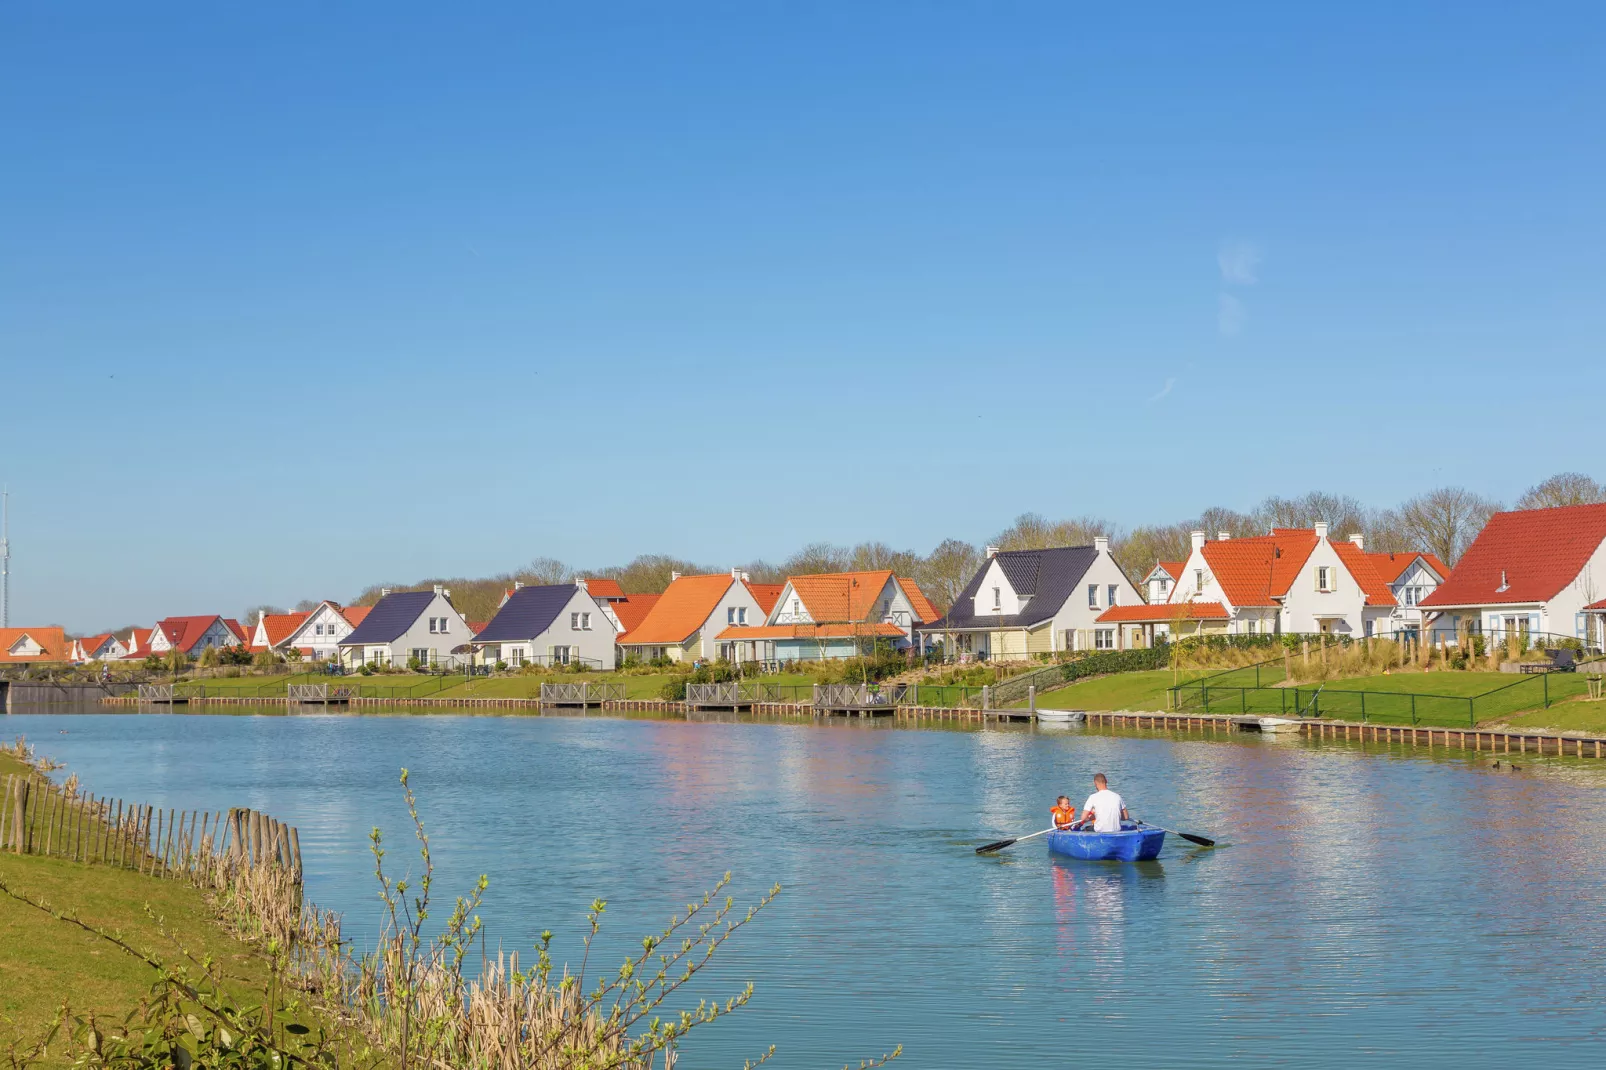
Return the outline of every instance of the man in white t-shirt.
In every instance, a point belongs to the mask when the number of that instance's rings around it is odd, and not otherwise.
[[[1130,819],[1121,796],[1108,788],[1107,779],[1103,773],[1097,773],[1094,778],[1095,791],[1085,802],[1079,828],[1084,828],[1091,820],[1093,832],[1120,832],[1122,819]]]

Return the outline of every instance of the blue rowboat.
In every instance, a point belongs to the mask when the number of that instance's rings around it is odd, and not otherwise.
[[[1083,860],[1147,861],[1157,857],[1164,842],[1165,830],[1123,822],[1122,831],[1113,833],[1100,833],[1089,831],[1056,831],[1048,834],[1047,840],[1050,851]]]

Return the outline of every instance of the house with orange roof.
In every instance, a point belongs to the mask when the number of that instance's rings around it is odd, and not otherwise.
[[[1365,552],[1382,581],[1393,591],[1398,608],[1390,633],[1414,639],[1420,635],[1423,614],[1419,604],[1448,579],[1451,571],[1436,555],[1425,552]],[[1364,550],[1364,541],[1360,535],[1351,535],[1349,539]]]
[[[989,546],[984,561],[944,617],[918,628],[927,649],[941,648],[950,659],[1025,660],[1062,651],[1105,649],[1115,646],[1116,629],[1095,624],[1099,614],[1111,607],[1141,603],[1141,597],[1110,551],[1108,538],[1096,537],[1093,545],[1008,551]]]
[[[124,660],[143,659],[152,653],[150,646],[150,639],[153,629],[133,627],[125,644],[127,652],[123,656]]]
[[[734,661],[783,662],[840,659],[871,653],[878,642],[906,650],[913,642],[915,628],[936,618],[935,609],[913,581],[897,577],[889,570],[791,576],[774,596],[762,623],[744,624],[731,620],[718,636],[720,658]]]
[[[68,662],[71,656],[70,644],[63,629],[59,627],[29,627],[25,628],[0,628],[0,664],[16,664]]]
[[[72,661],[80,664],[90,661],[105,661],[121,659],[127,655],[128,647],[112,633],[104,633],[98,635],[83,637],[73,640],[70,645]]]
[[[150,633],[150,652],[161,655],[176,649],[190,656],[198,656],[210,648],[220,649],[247,644],[247,635],[237,621],[217,615],[200,615],[166,618],[158,622]]]
[[[1180,580],[1185,565],[1185,561],[1157,561],[1155,567],[1144,577],[1143,582],[1147,602],[1154,604],[1168,601],[1172,587]]]
[[[258,621],[247,626],[247,647],[253,653],[270,650],[281,643],[305,621],[308,615],[304,612],[295,612],[283,614],[269,614],[259,611]]]
[[[339,643],[360,625],[372,608],[367,606],[347,606],[327,598],[311,611],[297,615],[299,619],[287,630],[280,624],[269,637],[268,647],[278,654],[285,654],[294,648],[304,657],[320,660],[333,661],[339,658]]]
[[[673,575],[671,583],[634,628],[627,628],[619,637],[619,645],[626,657],[648,660],[662,656],[677,661],[715,658],[719,653],[717,636],[724,628],[739,624],[755,624],[762,619],[761,604],[750,587],[747,573],[733,568],[729,574],[690,576]]]
[[[1112,607],[1099,616],[1098,624],[1114,629],[1118,648],[1150,645],[1159,638],[1214,632],[1232,634],[1327,633],[1357,637],[1403,633],[1405,620],[1396,593],[1382,576],[1359,535],[1346,540],[1329,539],[1327,524],[1318,522],[1312,529],[1276,529],[1264,536],[1232,538],[1224,531],[1211,541],[1202,530],[1191,533],[1191,552],[1164,601]]]
[[[1598,646],[1606,640],[1602,632],[1606,610],[1606,503],[1495,513],[1464,553],[1446,580],[1418,604],[1427,616],[1426,627],[1432,641],[1454,643],[1465,629],[1501,642],[1511,636],[1576,638]]]

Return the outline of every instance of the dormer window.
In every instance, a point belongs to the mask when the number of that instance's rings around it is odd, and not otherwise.
[[[1168,585],[1167,579],[1163,578],[1158,578],[1157,580],[1158,592],[1162,595],[1166,594]]]

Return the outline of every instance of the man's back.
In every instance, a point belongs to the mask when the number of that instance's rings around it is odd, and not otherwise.
[[[1093,831],[1098,832],[1119,832],[1121,827],[1120,822],[1124,804],[1120,795],[1106,787],[1096,791],[1088,798],[1084,806],[1084,812],[1093,816]]]

